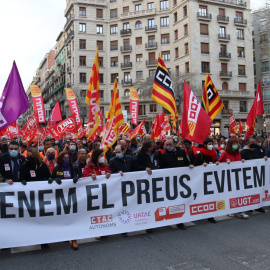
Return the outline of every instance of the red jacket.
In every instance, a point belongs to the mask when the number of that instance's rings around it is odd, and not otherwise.
[[[90,165],[92,166],[86,165],[84,168],[83,172],[83,176],[81,177],[85,177],[92,176],[92,174],[101,175],[105,175],[107,172],[111,173],[111,171],[109,169],[108,165],[102,166],[100,168],[95,165]]]
[[[231,162],[236,161],[240,161],[242,160],[241,155],[240,153],[239,153],[235,155],[234,155],[227,153],[229,152],[223,151],[218,161],[221,162],[226,162],[228,158]]]

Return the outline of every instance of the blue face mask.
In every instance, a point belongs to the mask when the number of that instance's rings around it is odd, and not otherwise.
[[[18,156],[18,150],[10,150],[10,156],[14,158]]]
[[[40,145],[39,150],[41,153],[44,149],[44,147],[42,146],[41,147]]]
[[[122,153],[118,153],[117,155],[116,153],[116,157],[120,159],[123,158],[123,154]]]
[[[70,150],[75,151],[76,150],[76,146],[75,145],[71,145],[70,148]]]

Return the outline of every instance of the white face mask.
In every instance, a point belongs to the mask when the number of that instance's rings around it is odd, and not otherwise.
[[[215,144],[214,147],[214,149],[218,149],[218,144]]]
[[[221,144],[220,147],[224,149],[225,145],[226,144]]]
[[[213,148],[213,145],[207,145],[207,148],[210,152]]]
[[[99,158],[99,163],[104,163],[105,162],[105,158],[104,157],[100,157],[102,158]]]

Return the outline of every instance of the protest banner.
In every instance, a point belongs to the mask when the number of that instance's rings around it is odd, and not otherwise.
[[[0,226],[7,229],[0,230],[0,248],[5,248],[63,241],[109,235],[154,228],[250,210],[270,205],[269,160],[259,159],[254,165],[254,160],[242,162],[223,163],[218,165],[210,164],[206,167],[200,166],[191,169],[187,167],[158,170],[154,170],[151,176],[145,171],[126,173],[122,176],[114,174],[107,180],[104,175],[98,176],[95,182],[91,177],[82,178],[75,185],[72,180],[64,180],[60,186],[54,182],[49,185],[46,181],[30,182],[25,186],[20,183],[15,183],[11,186],[4,183],[0,184]]]

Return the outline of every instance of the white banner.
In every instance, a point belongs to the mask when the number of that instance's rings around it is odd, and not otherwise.
[[[187,167],[161,170],[157,170],[150,176],[144,171],[139,172],[125,173],[122,178],[119,174],[111,175],[110,180],[98,175],[96,182],[89,178],[80,179],[75,185],[72,180],[63,180],[61,185],[54,183],[49,185],[46,181],[38,182],[29,182],[25,187],[20,183],[16,183],[11,186],[4,183],[0,184],[0,248],[5,248],[55,242],[128,232],[158,227],[235,213],[270,205],[270,191],[269,168],[270,162],[262,159],[243,162],[233,162],[229,165],[224,163],[217,166],[213,164],[206,167],[201,166],[191,169]]]

